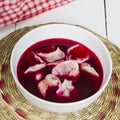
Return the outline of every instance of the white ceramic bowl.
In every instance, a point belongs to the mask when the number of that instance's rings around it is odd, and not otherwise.
[[[63,24],[48,24],[50,25],[45,25],[37,28],[29,32],[20,39],[17,43],[13,49],[10,61],[11,69],[13,77],[18,88],[21,92],[25,98],[33,104],[39,107],[52,112],[66,113],[71,112],[82,109],[82,108],[86,107],[96,100],[101,94],[107,85],[110,79],[112,71],[112,62],[111,57],[107,49],[103,43],[94,35],[87,31],[79,27],[71,25]],[[35,43],[41,40],[48,39],[50,38],[66,38],[74,40],[79,42],[83,44],[92,50],[97,56],[101,62],[103,69],[104,74],[103,78],[103,82],[99,90],[95,94],[91,96],[86,99],[80,101],[68,103],[56,103],[47,101],[39,98],[35,96],[30,93],[22,86],[18,80],[16,71],[18,62],[21,56],[26,49]]]

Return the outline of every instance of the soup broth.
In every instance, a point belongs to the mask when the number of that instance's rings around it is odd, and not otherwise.
[[[65,103],[78,101],[87,98],[96,93],[99,89],[102,83],[103,79],[103,69],[99,59],[98,58],[93,51],[92,52],[89,48],[82,44],[78,42],[72,40],[61,38],[52,38],[50,39],[42,40],[28,48],[22,55],[18,63],[17,70],[17,74],[19,81],[26,90],[28,91],[32,94],[38,97],[48,101],[55,102]]]

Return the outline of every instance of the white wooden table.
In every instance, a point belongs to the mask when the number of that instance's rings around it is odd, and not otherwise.
[[[120,2],[120,0],[76,0],[76,1],[58,8],[52,10],[41,14],[32,18],[26,20],[21,22],[16,23],[6,27],[0,28],[0,39],[1,39],[10,33],[16,30],[17,29],[22,28],[26,26],[34,25],[43,23],[54,22],[63,22],[81,25],[101,35],[106,38],[120,48],[120,33],[119,35],[120,29],[120,14],[117,13],[120,11],[120,6],[119,8]]]

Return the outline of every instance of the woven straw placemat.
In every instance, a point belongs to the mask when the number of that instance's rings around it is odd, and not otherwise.
[[[10,58],[11,52],[14,46],[19,39],[25,34],[29,31],[37,27],[41,26],[42,25],[38,25],[36,26],[32,26],[23,28],[11,33],[0,41],[0,120],[51,120],[120,120],[120,49],[118,48],[107,40],[95,33],[91,32],[101,39],[109,50],[112,57],[113,65],[113,72],[110,81],[108,85],[100,97],[92,104],[88,107],[83,109],[76,112],[64,114],[52,113],[39,108],[29,103],[21,94],[16,87],[10,69]],[[87,28],[81,27],[85,30]],[[80,27],[82,26],[77,26]]]

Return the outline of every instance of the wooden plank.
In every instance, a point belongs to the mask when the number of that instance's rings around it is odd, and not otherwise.
[[[38,24],[52,22],[62,22],[76,24],[84,26],[105,37],[106,37],[105,27],[105,23],[104,6],[104,0],[77,0],[69,4],[63,6],[41,14],[41,15],[36,16],[30,19],[28,19],[24,21],[17,23],[16,27],[17,29],[21,28],[25,26],[28,26]]]
[[[106,0],[106,4],[107,18],[107,24],[108,38],[110,41],[120,48],[120,13],[119,15],[120,7],[120,0]]]

